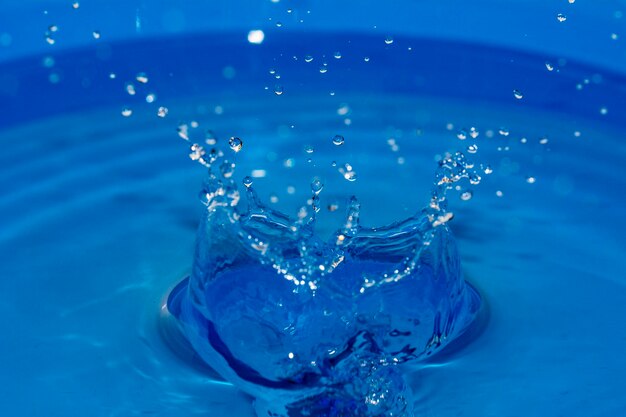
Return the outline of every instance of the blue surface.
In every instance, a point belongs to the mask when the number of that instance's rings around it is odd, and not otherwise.
[[[67,44],[48,49],[42,38],[50,18],[23,23],[17,18],[31,5],[20,3],[3,16],[1,33],[12,33],[0,69],[0,267],[3,321],[0,327],[0,404],[8,416],[255,415],[251,399],[218,377],[178,338],[164,303],[167,293],[191,270],[196,227],[203,208],[196,198],[205,172],[187,159],[186,144],[175,134],[179,121],[199,121],[193,140],[202,140],[204,129],[212,129],[221,140],[236,134],[245,142],[237,161],[239,177],[264,168],[267,176],[254,179],[254,186],[266,203],[273,194],[280,209],[293,214],[309,196],[312,176],[325,178],[318,232],[326,237],[341,223],[347,195],[360,196],[362,224],[375,226],[406,218],[427,202],[437,164],[443,153],[478,145],[476,160],[494,169],[478,186],[462,185],[474,192],[470,201],[451,196],[452,229],[457,238],[465,277],[477,287],[490,311],[484,327],[454,351],[412,369],[409,378],[416,416],[615,416],[625,414],[626,284],[624,197],[626,86],[621,18],[614,17],[623,2],[594,5],[580,0],[551,9],[534,3],[511,2],[511,10],[525,9],[518,22],[530,41],[487,3],[466,16],[473,22],[493,13],[495,26],[452,27],[455,14],[407,30],[410,14],[388,16],[365,3],[362,19],[345,19],[319,5],[318,28],[281,34],[270,29],[263,45],[248,45],[245,35],[258,10],[243,14],[240,31],[231,18],[208,34],[188,33],[208,29],[199,23],[174,34],[162,28],[128,39],[137,28],[123,25],[113,43],[70,35],[71,22],[58,19],[60,33],[68,27]],[[423,11],[422,24],[453,4],[429,7],[417,2],[405,6]],[[118,25],[110,15],[95,22],[93,8],[76,27]],[[353,164],[358,180],[348,183],[330,163]],[[557,35],[556,9],[564,10],[572,27]],[[392,45],[383,43],[392,17],[399,21]],[[481,134],[459,141],[457,131],[475,126]],[[131,7],[110,3],[109,10],[124,17]],[[123,90],[126,82],[133,82],[139,93],[131,97]],[[151,80],[144,86],[133,79],[145,71]],[[335,133],[347,138],[340,148],[331,143]],[[159,105],[170,109],[165,119],[155,116]],[[546,25],[530,26],[528,19],[548,19]],[[134,109],[131,117],[120,116],[124,105]],[[148,105],[143,97],[156,92],[156,102]],[[45,55],[55,58],[50,68],[42,65]],[[277,83],[285,90],[280,97],[272,92]],[[512,97],[514,88],[524,93],[521,101]],[[328,62],[328,73],[319,73],[321,63]],[[78,11],[87,12],[93,4],[83,3]],[[268,72],[273,68],[282,76],[279,81]],[[338,21],[347,22],[338,34]],[[337,212],[324,209],[336,203]]]

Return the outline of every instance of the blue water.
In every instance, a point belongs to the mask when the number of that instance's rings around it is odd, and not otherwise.
[[[216,415],[254,416],[253,399],[216,375],[176,331],[165,301],[168,294],[192,270],[197,227],[204,209],[197,198],[206,171],[188,161],[186,145],[175,132],[180,122],[198,121],[201,141],[209,128],[222,140],[238,135],[245,145],[237,155],[237,175],[253,175],[253,186],[266,204],[293,215],[309,196],[312,176],[325,179],[317,228],[319,236],[330,237],[345,218],[347,197],[359,196],[361,224],[370,228],[409,218],[428,201],[438,162],[445,154],[477,144],[476,160],[494,169],[478,185],[462,184],[474,194],[466,202],[452,189],[448,208],[455,216],[448,224],[455,237],[465,278],[477,289],[488,311],[475,329],[450,350],[413,364],[404,374],[415,416],[621,415],[625,413],[626,349],[623,217],[625,182],[622,172],[626,79],[625,75],[552,57],[490,47],[397,36],[389,46],[382,37],[344,34],[299,35],[250,46],[242,36],[221,34],[112,45],[57,54],[48,69],[39,56],[2,64],[0,214],[0,289],[4,296],[0,367],[0,403],[9,415],[48,416]],[[358,180],[348,182],[330,162],[353,165]],[[457,134],[474,126],[480,134],[460,141]],[[139,93],[130,97],[123,86],[132,81]],[[134,80],[140,71],[150,76],[146,86]],[[331,142],[336,133],[346,137],[340,148]],[[168,106],[167,117],[157,117],[158,106]],[[143,97],[153,91],[158,99],[151,105]],[[125,106],[134,110],[130,118],[120,115]],[[514,88],[524,93],[521,101],[512,97]],[[547,70],[545,61],[554,62],[555,70]],[[278,81],[269,69],[276,69],[282,77]],[[318,71],[326,61],[328,73]],[[284,94],[273,93],[278,83]]]

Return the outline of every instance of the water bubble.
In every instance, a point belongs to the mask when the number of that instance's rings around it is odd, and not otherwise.
[[[53,33],[57,32],[58,30],[58,26],[56,25],[50,25],[48,28],[48,32]]]
[[[394,41],[392,37],[391,36],[387,36],[385,39],[385,44],[389,45],[393,43]]]
[[[189,140],[189,126],[185,123],[180,123],[177,127],[177,132],[180,138],[184,140]]]
[[[539,143],[543,145],[547,144],[548,142],[548,138],[546,137],[542,137],[541,139],[540,137]]]
[[[520,90],[514,89],[513,92],[514,97],[519,100],[521,100],[523,97],[523,95]]]
[[[503,128],[500,128],[498,132],[499,132],[500,135],[505,137],[509,136],[510,133],[508,129],[501,127]]]
[[[473,195],[472,191],[467,190],[460,194],[460,196],[461,200],[466,201],[470,200],[473,196]]]
[[[332,140],[334,145],[338,146],[343,145],[343,144],[345,140],[343,136],[341,135],[335,135]]]
[[[263,31],[261,30],[252,30],[248,32],[247,38],[249,43],[254,44],[260,44],[264,41],[265,35]]]
[[[116,74],[112,72],[112,73],[109,74],[109,78],[112,79],[116,79],[117,75]]]
[[[73,3],[72,4],[72,8],[74,9],[78,9],[80,6],[79,2],[75,2]]]
[[[470,184],[475,185],[477,185],[481,183],[482,177],[476,173],[473,173],[469,175],[469,180]]]
[[[273,90],[275,94],[275,95],[279,96],[283,94],[284,91],[282,86],[280,85],[275,85]]]
[[[563,22],[567,20],[567,18],[564,14],[560,13],[558,14],[557,15],[557,19],[559,22]]]
[[[341,59],[342,55],[341,52],[338,51],[334,53],[334,58],[337,59]]]
[[[123,108],[121,112],[122,116],[127,117],[129,117],[133,114],[132,109],[131,109],[127,107]]]
[[[55,44],[55,41],[50,35],[46,35],[45,39],[47,43],[51,45]]]
[[[348,181],[352,182],[356,181],[357,177],[356,173],[353,169],[353,167],[348,163],[347,163],[343,165],[345,166],[339,168],[339,172],[343,175],[344,179],[348,180]]]
[[[467,152],[473,154],[477,153],[478,149],[478,146],[476,144],[472,144],[467,147]]]
[[[554,66],[553,64],[549,62],[545,62],[546,69],[549,71],[553,71],[554,70]]]
[[[250,176],[246,176],[242,181],[243,185],[247,188],[248,188],[252,185],[253,181],[251,177]]]
[[[189,156],[191,160],[196,161],[203,162],[203,161],[202,157],[205,155],[205,151],[203,147],[198,144],[193,143],[190,148],[190,152]]]
[[[365,58],[364,56],[364,61],[367,62],[371,61],[370,60],[370,58],[366,56]]]
[[[536,178],[531,176],[529,176],[526,178],[526,182],[530,184],[534,184],[536,182]]]
[[[474,139],[475,139],[479,136],[479,132],[476,127],[471,127],[469,131],[470,136]]]
[[[157,116],[162,118],[166,117],[169,111],[167,107],[164,107],[162,106],[158,108],[157,112]]]
[[[496,196],[498,197],[502,197],[503,196],[503,192],[501,190],[497,190],[496,192]]]
[[[153,103],[156,99],[156,95],[153,93],[149,93],[146,97],[145,99],[147,103]]]
[[[304,151],[308,154],[310,154],[314,152],[314,148],[310,145],[306,145],[304,148]]]
[[[231,149],[235,152],[240,152],[243,146],[243,143],[241,139],[237,137],[231,137],[229,140],[229,145]]]
[[[305,61],[305,62],[309,63],[313,61],[314,58],[310,55],[306,55],[304,59]]]
[[[328,71],[327,64],[325,63],[320,67],[319,72],[323,74],[324,74]]]
[[[271,194],[269,198],[270,198],[270,202],[274,204],[278,203],[279,201],[279,199],[277,195],[275,194]]]
[[[101,37],[101,33],[98,31],[93,31],[92,34],[93,38],[96,39],[100,39]]]
[[[462,129],[458,131],[456,135],[459,140],[463,140],[467,139],[467,132],[463,129]]]
[[[314,194],[317,195],[321,192],[324,186],[323,182],[318,178],[314,178],[311,183],[311,189]]]
[[[149,79],[146,73],[142,72],[140,73],[138,73],[135,78],[140,83],[144,84],[148,83]]]
[[[131,83],[126,83],[125,88],[126,92],[131,96],[136,94],[135,86]]]
[[[278,21],[276,23],[276,27],[281,28],[283,26],[282,22]]]
[[[575,2],[575,0],[569,0],[567,1],[571,4],[574,4]]]
[[[333,212],[339,209],[339,205],[335,202],[331,203],[327,206],[328,211]]]
[[[493,172],[493,170],[489,165],[484,168],[484,173],[488,175],[492,174]]]
[[[205,133],[205,143],[208,145],[212,146],[216,144],[217,142],[217,138],[215,134],[212,130],[207,130]]]
[[[220,165],[220,169],[219,167],[221,173],[224,178],[231,178],[234,173],[236,165],[233,163],[228,161],[225,161]]]

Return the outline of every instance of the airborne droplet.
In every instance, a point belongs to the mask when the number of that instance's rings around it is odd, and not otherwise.
[[[229,140],[229,145],[231,149],[235,152],[240,152],[243,146],[243,143],[241,139],[237,137],[231,137]]]

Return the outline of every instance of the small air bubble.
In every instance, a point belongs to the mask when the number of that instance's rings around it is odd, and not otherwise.
[[[523,95],[520,90],[514,89],[513,92],[514,97],[519,100],[521,100],[523,97]]]
[[[158,108],[157,113],[158,117],[164,118],[165,117],[166,117],[169,111],[167,107],[164,107],[162,106]]]
[[[136,75],[136,79],[139,83],[144,84],[148,83],[149,79],[147,75],[144,73],[142,72]]]
[[[334,145],[338,146],[343,145],[345,140],[343,136],[339,135],[335,135],[332,140]]]
[[[133,113],[131,109],[129,108],[123,108],[121,112],[122,116],[126,117],[130,117],[132,114]]]
[[[473,196],[473,192],[468,190],[460,194],[460,196],[461,200],[466,201],[470,200]]]
[[[243,146],[243,143],[241,139],[237,137],[231,137],[229,140],[229,145],[231,149],[235,152],[240,152]]]

